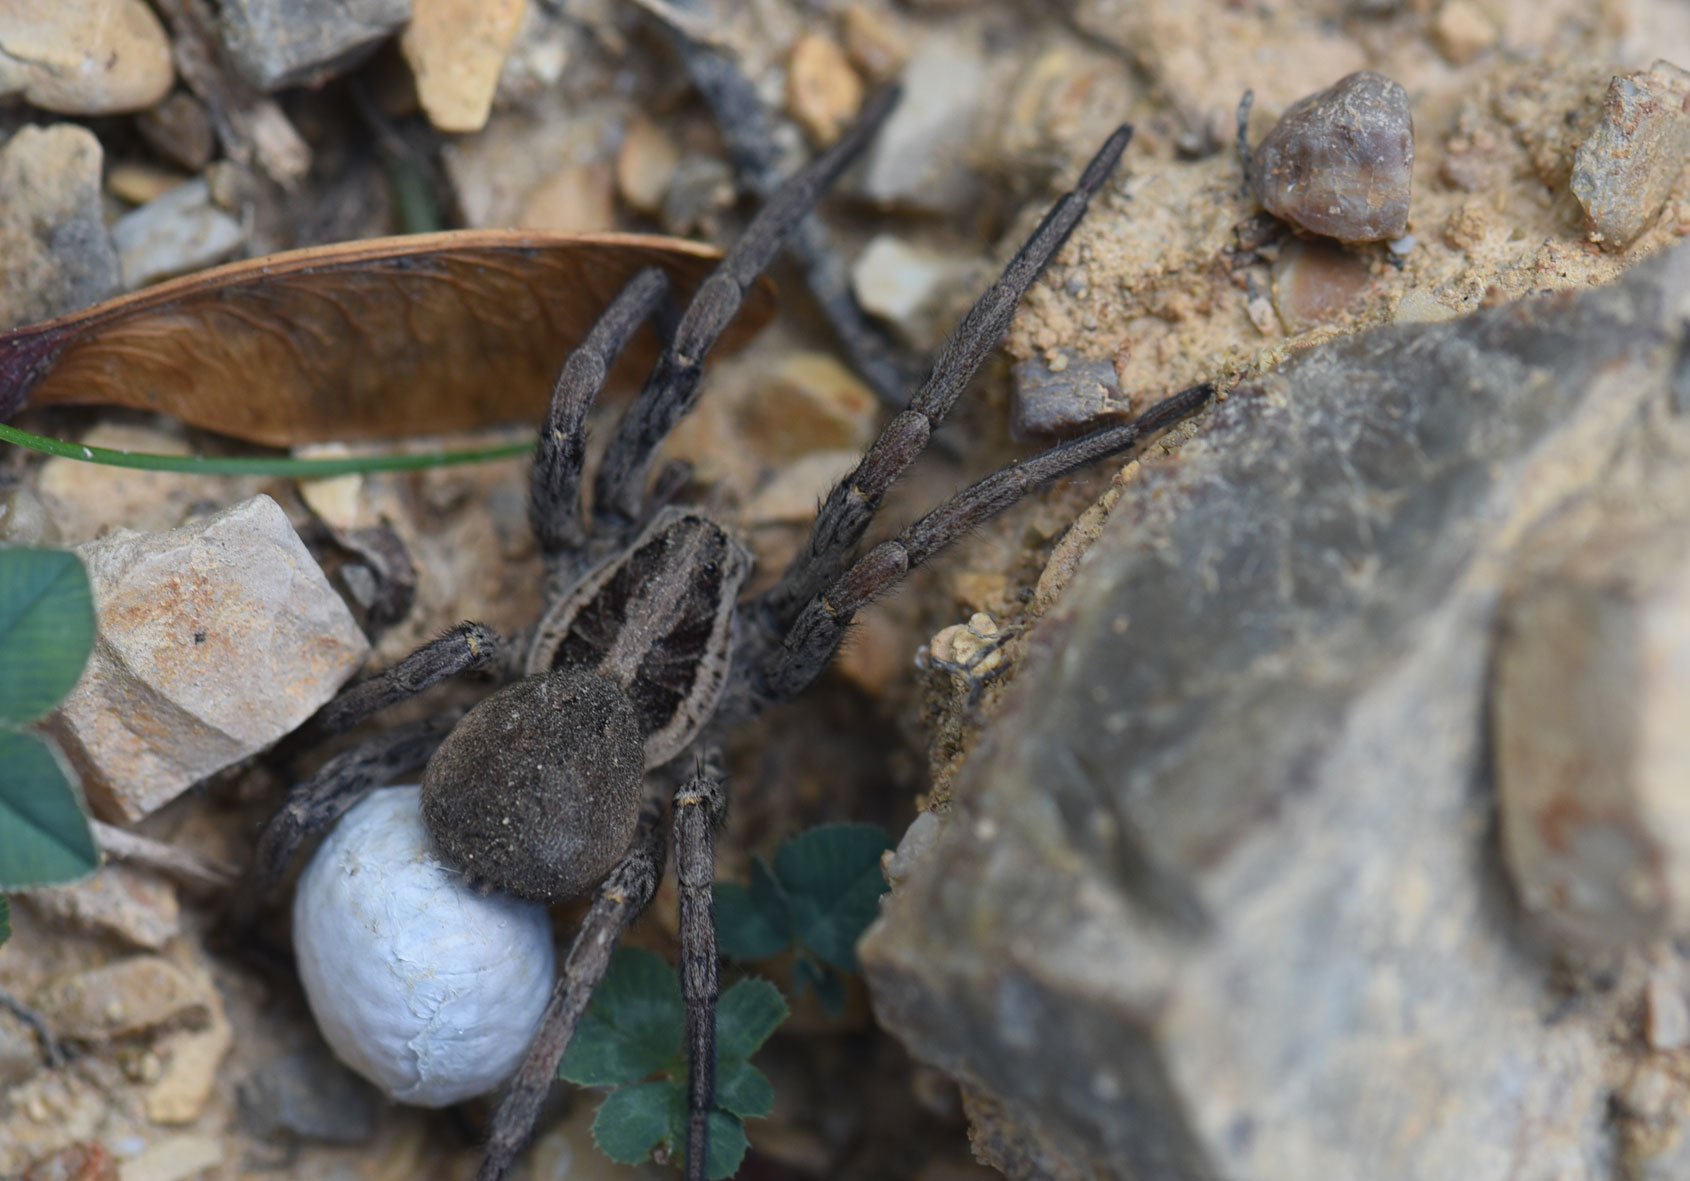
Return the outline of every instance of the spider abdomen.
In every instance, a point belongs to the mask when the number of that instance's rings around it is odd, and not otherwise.
[[[437,846],[470,880],[519,897],[551,902],[583,893],[594,886],[628,849],[637,821],[645,756],[638,716],[627,696],[608,678],[588,670],[562,669],[523,679],[492,694],[465,715],[433,756],[422,778],[422,815]]]

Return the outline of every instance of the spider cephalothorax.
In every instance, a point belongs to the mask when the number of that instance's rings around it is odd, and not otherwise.
[[[1153,407],[1135,422],[1108,427],[999,470],[860,556],[856,550],[885,492],[921,451],[1008,326],[1020,298],[1070,235],[1127,144],[1131,129],[1116,131],[972,310],[936,359],[929,379],[825,501],[799,555],[768,591],[740,600],[752,561],[725,529],[699,511],[665,505],[677,484],[668,472],[649,482],[654,453],[694,400],[702,360],[788,232],[871,136],[896,99],[889,93],[869,103],[859,124],[772,197],[681,315],[645,387],[625,412],[597,473],[589,509],[582,499],[584,418],[609,368],[638,324],[665,321],[666,282],[658,270],[642,271],[614,300],[559,375],[531,474],[530,517],[556,594],[529,642],[522,678],[491,694],[458,723],[422,722],[394,728],[332,761],[293,793],[259,845],[259,884],[273,887],[302,836],[329,824],[376,784],[427,761],[421,804],[436,846],[476,886],[548,902],[597,888],[527,1058],[502,1100],[481,1178],[498,1178],[526,1140],[550,1080],[621,932],[652,897],[665,860],[660,795],[669,795],[679,890],[689,1066],[686,1177],[702,1179],[714,1085],[717,959],[711,898],[712,830],[727,804],[717,748],[721,732],[802,691],[830,661],[855,613],[943,547],[1032,489],[1097,459],[1129,453],[1204,405],[1213,389],[1195,386]],[[337,731],[456,672],[491,662],[504,642],[481,624],[465,624],[375,677],[349,688],[319,715],[318,726]]]

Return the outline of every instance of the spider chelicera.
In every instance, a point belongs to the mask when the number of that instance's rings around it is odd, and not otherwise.
[[[663,796],[669,796],[678,885],[689,1076],[685,1177],[702,1181],[713,1100],[718,959],[712,906],[713,832],[728,803],[717,750],[722,732],[801,692],[829,663],[855,613],[939,550],[1029,491],[1097,459],[1133,452],[1206,404],[1214,387],[1194,386],[1156,405],[1132,422],[1107,427],[998,470],[859,557],[856,550],[885,492],[920,453],[1008,326],[1020,299],[1075,228],[1131,138],[1128,126],[1111,136],[948,340],[923,387],[825,499],[807,542],[770,590],[741,601],[752,559],[725,528],[697,510],[670,504],[685,473],[650,474],[657,448],[695,401],[704,357],[790,231],[872,136],[897,99],[889,92],[873,99],[853,129],[775,193],[671,326],[665,275],[653,268],[634,277],[567,360],[556,382],[532,468],[529,517],[548,571],[548,608],[528,642],[522,677],[492,693],[454,725],[438,719],[397,727],[334,759],[294,791],[265,831],[256,857],[260,891],[274,888],[303,838],[329,825],[378,784],[423,763],[423,813],[433,841],[472,886],[550,903],[596,889],[527,1056],[500,1104],[479,1179],[500,1178],[524,1144],[567,1045],[622,933],[653,896],[664,866]],[[446,677],[494,661],[506,642],[481,624],[465,623],[384,671],[343,691],[318,717],[319,728],[338,732]],[[583,506],[584,422],[607,372],[635,329],[649,318],[673,331],[642,391],[624,413],[596,475],[590,508]]]

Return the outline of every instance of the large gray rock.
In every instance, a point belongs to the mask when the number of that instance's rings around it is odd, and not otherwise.
[[[1614,288],[1499,307],[1456,322],[1394,326],[1312,351],[1218,406],[1199,439],[1131,485],[1059,605],[1032,633],[1027,661],[954,786],[953,810],[860,949],[878,1014],[920,1056],[959,1077],[973,1096],[976,1146],[1013,1176],[1301,1181],[1311,1177],[1537,1179],[1618,1175],[1609,1094],[1648,1050],[1611,1037],[1617,1015],[1642,1019],[1642,987],[1593,989],[1570,1004],[1561,960],[1518,905],[1499,853],[1487,723],[1495,625],[1519,539],[1554,508],[1604,485],[1627,455],[1690,456],[1690,427],[1669,408],[1690,314],[1690,249],[1645,262]]]

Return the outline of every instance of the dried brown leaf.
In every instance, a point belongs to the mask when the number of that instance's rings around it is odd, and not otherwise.
[[[145,289],[53,320],[0,334],[0,421],[28,405],[99,403],[163,411],[194,425],[271,446],[445,433],[504,423],[539,421],[559,365],[624,283],[642,266],[663,266],[683,303],[715,262],[715,251],[683,240],[632,234],[550,234],[509,231],[456,231],[336,244],[239,262]],[[722,347],[740,345],[773,315],[773,288],[764,281],[752,291]],[[653,360],[656,336],[643,329],[612,374],[611,385],[638,383]]]

